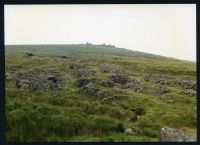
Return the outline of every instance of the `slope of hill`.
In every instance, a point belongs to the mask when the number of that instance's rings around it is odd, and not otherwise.
[[[169,127],[184,130],[195,134],[197,122],[196,105],[196,64],[191,62],[170,59],[166,59],[160,56],[156,57],[150,54],[138,53],[123,49],[102,47],[98,50],[85,45],[49,46],[45,45],[35,46],[6,46],[6,129],[6,141],[23,142],[54,141],[71,141],[69,142],[95,141],[99,142],[118,141],[122,142],[127,141],[139,142],[148,141],[159,141],[161,127]],[[103,52],[112,55],[102,55]]]
[[[161,59],[170,60],[174,58],[171,58],[167,57],[151,54],[142,52],[134,51],[122,48],[116,48],[112,46],[106,45],[96,45],[78,44],[71,44],[66,45],[6,45],[6,52],[13,52],[20,53],[30,52],[42,54],[55,55],[61,55],[59,54],[66,55],[75,54],[79,53],[84,54],[96,54],[101,55],[99,54],[106,55],[125,56],[134,57],[138,57],[150,59]]]

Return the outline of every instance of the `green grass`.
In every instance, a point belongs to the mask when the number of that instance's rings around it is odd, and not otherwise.
[[[99,80],[109,80],[110,75],[100,71],[98,65],[106,63],[113,67],[126,70],[127,74],[137,79],[147,86],[158,86],[153,83],[144,81],[143,76],[150,74],[160,74],[173,76],[179,80],[196,80],[196,64],[192,62],[183,61],[146,54],[115,48],[110,48],[99,46],[69,45],[47,46],[41,45],[39,46],[6,46],[6,74],[8,78],[6,80],[6,141],[23,142],[43,141],[74,142],[119,142],[134,141],[132,142],[158,141],[159,134],[161,128],[166,126],[183,129],[194,132],[196,131],[197,119],[195,108],[196,108],[196,98],[178,94],[181,91],[185,90],[178,87],[166,87],[172,90],[171,95],[173,99],[172,103],[165,102],[158,97],[149,94],[137,93],[130,89],[119,89],[119,85],[113,88],[102,87],[103,90],[120,90],[129,95],[118,100],[104,104],[101,103],[99,98],[94,96],[81,93],[68,65],[74,65],[75,69],[84,68],[90,68],[96,70],[97,72],[95,77]],[[30,90],[16,87],[11,74],[12,69],[23,72],[41,72],[45,73],[46,69],[55,72],[62,77],[65,82],[64,88],[56,94],[52,90],[40,91],[30,91]],[[132,128],[134,131],[130,134],[123,133],[125,128]],[[27,57],[24,52],[34,52],[36,55],[32,57]],[[68,55],[67,59],[60,58],[55,56],[60,55]],[[120,59],[113,59],[114,56],[120,56]],[[137,119],[138,114],[141,117]]]

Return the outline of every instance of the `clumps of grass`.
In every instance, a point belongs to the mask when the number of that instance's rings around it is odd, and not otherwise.
[[[165,123],[169,126],[176,128],[181,128],[183,126],[187,126],[192,128],[192,127],[197,125],[196,118],[193,114],[186,113],[182,115],[167,114],[162,116],[160,119],[164,120]]]
[[[142,118],[137,124],[137,127],[141,128],[142,132],[142,134],[144,134],[146,136],[153,138],[157,138],[159,135],[161,127],[160,124],[156,124],[158,123],[152,120],[150,120],[146,118]]]
[[[94,130],[93,130],[95,135],[99,136],[106,135],[110,134],[110,132],[122,132],[124,131],[123,124],[115,120],[111,119],[107,117],[96,116],[93,118],[92,119],[94,122],[95,123]]]
[[[116,120],[103,116],[93,116],[89,117],[83,112],[79,112],[82,110],[75,108],[68,108],[62,109],[51,105],[43,104],[35,104],[28,102],[14,101],[16,102],[11,102],[7,104],[6,119],[6,127],[7,133],[6,138],[10,141],[39,141],[43,140],[49,136],[54,136],[54,138],[61,138],[65,139],[69,137],[87,135],[85,134],[96,136],[101,136],[108,135],[113,132],[123,132],[124,128],[123,129],[123,124]]]

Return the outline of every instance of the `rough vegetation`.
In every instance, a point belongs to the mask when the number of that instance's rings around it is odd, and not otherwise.
[[[22,142],[48,141],[91,142],[125,142],[131,141],[135,142],[156,141],[194,141],[195,137],[197,121],[196,112],[196,72],[195,63],[191,62],[178,60],[140,53],[132,52],[130,56],[127,50],[123,50],[109,46],[94,46],[90,44],[85,45],[53,46],[6,46],[6,53],[6,137],[7,141]],[[177,134],[172,132],[180,132]],[[103,55],[102,51],[106,52]]]

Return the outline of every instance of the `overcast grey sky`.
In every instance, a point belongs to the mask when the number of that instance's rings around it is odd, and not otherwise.
[[[89,42],[96,44],[106,43],[115,45],[120,47],[145,52],[182,59],[196,61],[196,4],[162,5],[137,5],[131,4],[133,5],[5,5],[5,44],[77,44]]]

